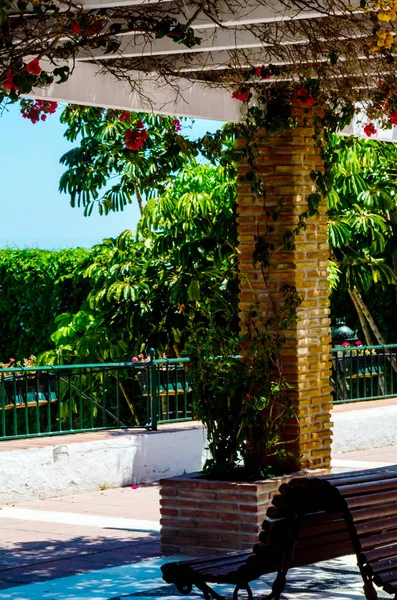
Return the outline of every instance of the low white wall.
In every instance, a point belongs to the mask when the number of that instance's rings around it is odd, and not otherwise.
[[[70,443],[62,443],[62,437],[47,439],[46,444],[36,447],[0,451],[0,504],[59,496],[97,490],[103,487],[116,487],[157,481],[161,478],[201,470],[206,456],[206,441],[205,430],[197,426],[177,430],[140,433],[133,432],[89,441],[78,441]],[[354,409],[341,412],[333,412],[333,435],[332,454],[339,454],[350,451],[397,445],[397,406],[380,406],[371,408]]]
[[[334,424],[333,431],[332,454],[339,454],[350,451],[377,448],[392,445],[397,445],[397,406],[380,406],[371,408],[364,408],[360,410],[354,410],[343,412],[334,412],[332,416],[332,420]]]
[[[49,446],[0,451],[0,504],[41,498],[45,498],[98,490],[101,486],[116,487],[156,481],[163,477],[180,475],[186,472],[199,471],[202,467],[205,456],[205,429],[196,427],[189,429],[185,428],[180,430],[151,432],[137,435],[133,433],[112,438],[63,444],[61,437],[54,438],[53,446],[48,439]]]

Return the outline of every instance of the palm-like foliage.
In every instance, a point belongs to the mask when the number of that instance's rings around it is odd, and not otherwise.
[[[394,165],[397,154],[397,146],[374,141],[333,136],[328,151],[329,176],[332,183],[329,195],[329,238],[332,245],[334,258],[341,272],[340,278],[342,285],[363,290],[368,290],[372,283],[380,283],[386,286],[396,280],[387,258],[395,251],[395,234],[397,175]]]
[[[96,205],[101,214],[121,210],[136,198],[142,213],[144,200],[163,194],[170,179],[200,153],[208,156],[220,158],[222,148],[229,144],[228,127],[226,125],[222,133],[207,134],[200,140],[191,141],[187,136],[179,132],[181,122],[170,117],[144,113],[128,113],[110,109],[106,110],[94,107],[68,106],[62,114],[61,121],[67,125],[65,136],[71,142],[79,141],[79,145],[67,152],[60,160],[67,168],[60,180],[60,191],[67,193],[70,197],[72,207],[83,207],[86,215],[90,215]],[[138,150],[132,150],[126,147],[125,132],[144,127],[148,135],[143,147]]]
[[[187,318],[209,319],[227,330],[237,331],[237,298],[235,200],[236,191],[235,182],[228,169],[207,165],[191,164],[179,172],[160,197],[149,200],[145,208],[136,234],[126,230],[117,239],[108,239],[92,249],[89,264],[82,275],[89,280],[90,292],[80,311],[75,314],[63,314],[58,319],[59,327],[52,337],[63,359],[84,362],[125,359],[145,348],[152,346],[163,351],[179,352],[183,345]],[[47,353],[45,360],[52,359]]]
[[[390,285],[396,283],[397,275],[393,267],[393,257],[396,253],[397,185],[397,171],[395,166],[397,155],[397,145],[368,140],[333,136],[327,149],[327,158],[328,180],[330,184],[328,197],[329,215],[329,237],[332,249],[332,259],[330,271],[330,280],[332,289],[339,287],[347,289],[359,314],[362,326],[368,320],[378,342],[384,341],[371,315],[363,303],[361,292],[366,292],[375,284],[379,284],[385,289]],[[371,343],[370,334],[366,333],[367,343]]]

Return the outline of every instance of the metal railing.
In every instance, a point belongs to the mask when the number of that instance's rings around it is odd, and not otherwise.
[[[397,395],[397,344],[388,345],[348,347],[344,348],[340,347],[332,349],[332,373],[331,382],[333,390],[334,403],[342,403],[389,398]]]
[[[157,424],[191,420],[191,388],[188,378],[187,369],[189,358],[175,359],[162,359],[140,362],[22,367],[0,369],[0,440],[41,436],[46,436],[106,429],[143,427],[156,430]]]

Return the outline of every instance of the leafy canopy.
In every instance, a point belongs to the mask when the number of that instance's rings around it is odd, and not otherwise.
[[[235,203],[236,193],[235,180],[223,166],[191,164],[181,170],[166,186],[162,195],[148,201],[136,234],[126,230],[117,239],[108,239],[93,248],[88,261],[79,276],[87,281],[89,292],[77,311],[64,313],[57,318],[58,328],[52,337],[57,349],[40,357],[42,361],[59,360],[77,362],[94,362],[106,360],[122,360],[151,346],[163,352],[179,353],[185,345],[187,318],[205,323],[210,317],[222,331],[237,331],[237,271]]]

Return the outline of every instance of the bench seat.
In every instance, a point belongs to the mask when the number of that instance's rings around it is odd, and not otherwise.
[[[162,566],[163,578],[167,583],[173,583],[181,593],[188,594],[194,585],[202,591],[206,600],[223,598],[207,583],[235,584],[234,599],[243,588],[252,599],[249,583],[265,574],[277,573],[269,599],[279,600],[285,586],[287,573],[290,568],[303,566],[355,553],[364,584],[364,592],[367,600],[377,600],[377,595],[374,584],[382,588],[397,599],[397,466],[312,478],[296,478],[285,484],[281,485],[269,508],[257,542],[251,551],[221,554],[204,558],[169,563]]]

